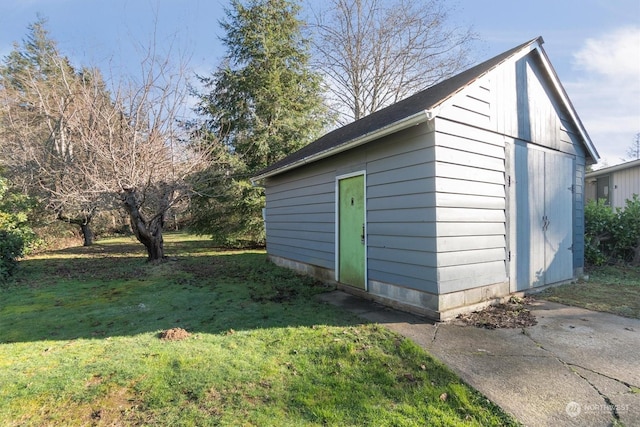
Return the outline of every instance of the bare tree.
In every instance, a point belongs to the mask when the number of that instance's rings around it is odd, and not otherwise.
[[[636,133],[634,140],[631,145],[627,148],[626,154],[631,160],[635,160],[640,159],[640,133]]]
[[[89,149],[83,135],[95,127],[95,120],[91,116],[83,95],[89,87],[93,88],[93,102],[109,103],[108,95],[99,73],[85,70],[77,72],[58,51],[55,42],[49,38],[42,20],[30,26],[29,37],[21,47],[17,45],[12,53],[6,57],[0,69],[0,104],[3,108],[0,114],[0,149],[3,163],[15,184],[25,192],[40,199],[56,218],[80,226],[86,246],[93,242],[93,233],[90,226],[93,217],[105,204],[105,194],[93,184],[86,172],[97,173],[102,169]]]
[[[315,61],[324,74],[329,100],[343,124],[360,118],[398,101],[457,73],[473,62],[469,54],[471,44],[477,37],[470,29],[451,27],[449,16],[451,11],[444,0],[428,0],[417,2],[409,0],[331,0],[329,9],[316,14],[313,42],[315,53]]]
[[[179,58],[177,66],[170,61],[171,51],[162,56],[155,51],[156,44],[145,50],[138,78],[128,77],[109,87],[98,70],[89,68],[76,71],[65,57],[61,56],[41,21],[31,26],[31,36],[23,47],[11,53],[0,69],[0,162],[22,187],[42,198],[59,219],[80,225],[85,237],[85,244],[90,244],[93,237],[89,224],[98,210],[110,210],[123,207],[128,213],[132,229],[147,251],[149,260],[164,259],[163,238],[162,234],[167,213],[189,197],[193,180],[188,178],[204,169],[209,157],[207,145],[198,143],[182,124],[182,120],[189,112],[185,60]]]
[[[141,62],[140,79],[131,78],[122,82],[114,92],[109,109],[100,104],[93,104],[92,114],[99,124],[99,131],[84,138],[101,164],[109,164],[109,170],[102,174],[90,174],[93,185],[108,193],[117,194],[129,216],[132,229],[136,237],[145,247],[150,261],[158,261],[164,259],[163,230],[169,210],[190,196],[192,183],[188,178],[205,168],[209,158],[205,145],[193,140],[181,120],[187,113],[188,84],[183,60],[176,66],[171,63],[169,53],[165,56],[158,55],[153,44]],[[94,99],[89,93],[88,101]]]

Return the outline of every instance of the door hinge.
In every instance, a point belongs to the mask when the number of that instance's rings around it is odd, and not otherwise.
[[[575,193],[575,184],[572,184],[569,188],[568,186],[568,190],[572,192],[573,193]]]
[[[508,175],[507,179],[507,183],[508,187],[511,187],[511,175]]]
[[[508,258],[507,256],[509,262],[510,260],[511,262],[511,251],[508,251]]]

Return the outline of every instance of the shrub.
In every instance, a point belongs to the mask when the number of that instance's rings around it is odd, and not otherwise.
[[[611,208],[603,203],[599,203],[594,200],[590,200],[585,207],[585,260],[588,265],[603,265],[608,261],[611,243],[611,231],[616,221],[616,214]]]
[[[609,262],[631,262],[635,264],[640,264],[640,200],[636,194],[632,199],[626,201],[625,209],[617,208],[613,209],[609,206],[590,200],[585,207],[585,260],[588,265],[602,265]]]
[[[14,271],[17,265],[17,259],[22,256],[23,256],[25,247],[25,240],[17,233],[12,231],[0,230],[0,281],[6,280]]]
[[[634,264],[640,264],[640,200],[636,194],[632,199],[626,201],[625,209],[617,209],[617,222],[612,230],[612,234],[614,245],[614,250],[617,257],[624,261],[630,261]]]
[[[29,214],[33,209],[36,203],[34,199],[28,197],[22,194],[10,191],[9,184],[7,180],[0,177],[0,281],[4,281],[15,269],[17,265],[17,260],[39,244],[39,240],[32,229],[27,223]]]

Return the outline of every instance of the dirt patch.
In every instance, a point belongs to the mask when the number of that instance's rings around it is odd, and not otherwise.
[[[112,389],[104,396],[91,403],[85,404],[79,407],[72,406],[68,408],[75,415],[78,413],[85,414],[82,419],[82,425],[100,426],[143,425],[140,423],[134,423],[132,417],[140,411],[140,404],[126,387],[118,387]],[[65,417],[63,412],[60,416]]]
[[[172,328],[165,331],[160,332],[159,338],[164,340],[175,341],[185,339],[191,336],[189,332],[184,329],[180,328]]]
[[[531,312],[528,307],[533,302],[533,298],[529,297],[522,298],[512,297],[507,303],[494,305],[483,310],[465,314],[461,314],[457,318],[465,324],[488,329],[505,328],[521,328],[536,325],[537,321]]]

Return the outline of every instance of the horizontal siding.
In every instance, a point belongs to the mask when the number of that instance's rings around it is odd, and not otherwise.
[[[374,159],[370,156],[367,163],[367,234],[368,256],[368,276],[370,280],[389,283],[421,291],[433,292],[437,289],[436,282],[435,225],[433,221],[435,216],[434,201],[434,169],[435,153],[433,149],[433,133],[422,134],[419,139],[401,138],[390,138],[375,148],[371,153],[386,152]],[[395,144],[397,152],[389,154]]]
[[[454,117],[461,122],[480,127],[490,127],[490,113],[488,110],[485,114],[473,109],[476,105],[468,97],[464,97],[466,102],[452,105],[448,107],[441,112],[441,116],[446,117]]]
[[[478,230],[482,230],[482,236],[504,236],[506,233],[506,227],[504,222],[489,223],[483,222],[454,222],[450,223],[446,222],[437,223],[437,236],[443,238],[443,237],[472,236],[477,234]]]
[[[376,236],[396,236],[422,238],[436,238],[436,222],[426,222],[420,223],[417,227],[415,223],[407,222],[376,222],[368,221],[367,230],[370,239]]]
[[[410,165],[387,170],[382,172],[369,173],[367,177],[367,184],[371,191],[374,187],[387,185],[390,183],[404,183],[409,181],[412,182],[420,179],[424,179],[426,174],[425,168],[426,168],[425,164],[420,164],[416,165]],[[422,190],[419,192],[424,192],[424,188],[418,186],[417,190]],[[406,185],[411,185],[410,183]]]
[[[334,223],[335,214],[331,212],[319,213],[298,213],[276,214],[272,214],[268,206],[266,216],[267,224],[278,223],[289,223],[293,222],[306,223],[316,223],[320,222],[329,223]]]
[[[281,193],[279,194],[280,198],[277,198],[269,199],[269,208],[277,208],[291,206],[293,202],[292,199],[295,198],[295,205],[302,205],[334,203],[335,196],[333,191],[329,191],[325,192],[313,192],[313,194],[308,195],[283,198]],[[311,188],[306,190],[312,192]]]
[[[443,207],[437,209],[436,221],[441,222],[453,222],[457,223],[462,222],[494,222],[505,223],[505,214],[503,209],[483,209],[457,208]],[[479,227],[480,230],[483,227]]]
[[[271,254],[335,270],[335,196],[336,176],[355,171],[366,170],[367,196],[367,213],[368,275],[370,279],[433,292],[436,288],[435,253],[435,211],[433,207],[434,177],[434,154],[430,124],[424,124],[284,174],[268,179],[266,184],[267,204],[266,210],[267,230],[267,249]]]
[[[335,186],[333,169],[322,165],[312,165],[306,168],[270,178],[266,182],[266,213],[267,251],[273,255],[329,269],[334,269],[335,227]]]
[[[451,121],[436,119],[436,174],[435,192],[437,232],[437,282],[441,293],[458,291],[505,281],[507,277],[506,264],[506,249],[505,138],[491,132]]]
[[[435,181],[434,177],[425,177],[421,178],[418,178],[411,181],[393,181],[378,185],[367,185],[367,198],[390,197],[401,195],[413,195],[433,191]],[[398,178],[401,179],[400,175]]]
[[[480,272],[473,277],[477,283],[482,283],[493,284],[505,282],[507,279],[504,266],[496,264],[495,269],[491,271],[479,268],[475,271]],[[446,281],[439,281],[439,293],[444,294],[461,291],[469,289],[469,277],[465,277]]]
[[[367,223],[392,222],[397,222],[412,223],[415,227],[419,227],[421,223],[427,222],[431,222],[435,220],[435,208],[408,208],[394,207],[389,205],[387,209],[369,210],[367,216]]]
[[[290,230],[293,232],[298,231],[302,231],[321,232],[327,234],[333,234],[335,229],[333,221],[329,222],[300,222],[298,221],[294,222],[286,221],[281,222],[269,222],[269,228],[271,231],[284,230]]]
[[[504,262],[505,254],[503,248],[494,248],[492,249],[488,249],[470,250],[462,252],[445,252],[438,254],[437,265],[439,267],[449,267],[461,265],[471,265],[480,263],[497,262],[497,261]]]
[[[370,259],[369,270],[369,279],[389,283],[400,286],[436,294],[438,289],[436,274],[436,268],[407,263],[401,263],[384,260],[376,260],[373,263]]]
[[[367,164],[367,170],[368,174],[373,176],[378,173],[384,173],[395,170],[401,170],[416,165],[426,164],[435,160],[433,149],[425,144],[421,138],[413,138],[415,139],[402,144],[402,150],[392,154],[387,153],[388,157],[384,157],[384,153],[379,151],[390,151],[391,147],[384,147],[388,150],[383,150],[380,148],[373,150],[378,158],[370,159]]]
[[[558,149],[562,152],[575,155],[581,155],[580,144],[581,137],[573,125],[562,117],[560,117],[561,129],[560,128],[559,139],[560,139]]]
[[[465,88],[460,92],[439,112],[439,116],[448,118],[474,126],[488,128],[491,126],[492,109],[492,95],[490,86],[482,79]]]
[[[475,264],[476,263],[470,263],[447,267],[442,267],[438,269],[438,278],[439,282],[451,282],[455,280],[461,280],[480,275],[495,275],[504,280],[506,276],[504,265],[504,259],[500,260],[484,262]]]
[[[499,148],[503,148],[505,139],[503,135],[492,131],[479,128],[474,128],[466,126],[462,123],[456,121],[445,119],[437,119],[435,126],[438,134],[438,145],[447,146],[451,146],[454,148],[465,149],[469,151],[482,153],[481,147],[485,144],[497,146]],[[495,152],[497,157],[502,157],[499,150]],[[442,138],[443,134],[451,136],[448,138]],[[467,128],[461,133],[461,126]],[[464,144],[465,140],[470,143]]]
[[[435,252],[426,252],[417,250],[397,249],[386,247],[380,247],[370,246],[368,249],[368,255],[370,259],[378,259],[376,260],[395,262],[405,264],[420,265],[435,268],[437,265],[437,257]]]
[[[294,242],[297,241],[310,241],[323,244],[326,243],[333,244],[333,240],[329,234],[321,231],[295,230],[287,229],[272,229],[270,236],[273,240],[274,243],[282,240],[282,238],[289,239]]]
[[[473,178],[473,180],[481,182],[504,185],[504,172],[498,169],[494,170],[483,169],[476,167],[469,166],[461,164],[438,162],[436,165],[436,172],[438,177],[458,179],[466,179]]]
[[[435,185],[436,192],[440,192],[462,194],[496,197],[504,197],[504,185],[479,182],[470,179],[468,180],[442,178],[438,178]]]
[[[504,158],[504,140],[500,137],[500,144],[492,144],[490,141],[494,140],[494,136],[490,136],[486,133],[472,128],[468,128],[476,137],[481,138],[489,136],[489,140],[481,141],[475,140],[470,137],[465,137],[452,135],[443,130],[438,125],[438,133],[437,137],[439,154],[438,161],[447,161],[447,159],[441,156],[446,155],[446,151],[439,147],[455,149],[456,151],[450,154],[456,153],[462,156],[466,153],[472,153],[490,157],[494,157],[499,159]],[[476,161],[480,158],[476,158],[474,166],[486,169],[492,169],[482,162]],[[465,164],[456,158],[450,159],[454,163]],[[448,129],[449,132],[457,130],[454,129]],[[485,160],[490,161],[490,159]]]
[[[287,200],[287,203],[293,203],[298,197],[305,197],[312,198],[315,196],[329,195],[333,194],[335,185],[332,179],[330,182],[321,182],[314,185],[310,185],[289,189],[280,189],[274,190],[268,186],[266,194],[268,202],[277,201],[283,199]],[[317,178],[323,178],[322,176]]]
[[[328,203],[310,203],[308,204],[299,204],[277,207],[269,206],[269,215],[273,216],[288,215],[324,214],[325,213],[334,214],[334,209],[332,205]]]
[[[437,247],[440,253],[471,250],[492,249],[499,248],[503,249],[506,247],[505,242],[505,236],[501,235],[485,235],[480,234],[476,235],[459,236],[449,237],[437,237]]]
[[[293,248],[302,249],[309,247],[308,240],[296,239],[287,235],[288,236],[282,237],[270,236],[270,242],[275,245],[289,246]],[[333,242],[321,242],[313,239],[313,244],[311,249],[322,252],[329,253],[333,251],[334,246]]]
[[[504,197],[491,197],[479,195],[444,193],[436,193],[435,197],[436,199],[436,206],[441,207],[455,207],[466,208],[489,209],[505,209],[505,201]]]
[[[410,236],[389,236],[373,235],[369,233],[367,242],[369,248],[396,249],[410,250],[428,253],[435,253],[437,248],[435,239],[431,238],[427,238]]]
[[[403,209],[426,208],[433,207],[433,196],[431,196],[427,193],[422,194],[399,195],[384,197],[377,197],[369,198],[367,202],[367,207],[370,212],[372,212],[389,209],[390,206],[395,210],[400,210],[400,205]]]
[[[293,246],[286,244],[278,244],[267,240],[267,252],[270,254],[279,256],[287,259],[296,260],[312,265],[332,269],[334,264],[334,257],[333,250],[329,252],[320,251],[316,248],[311,249],[307,247]]]

